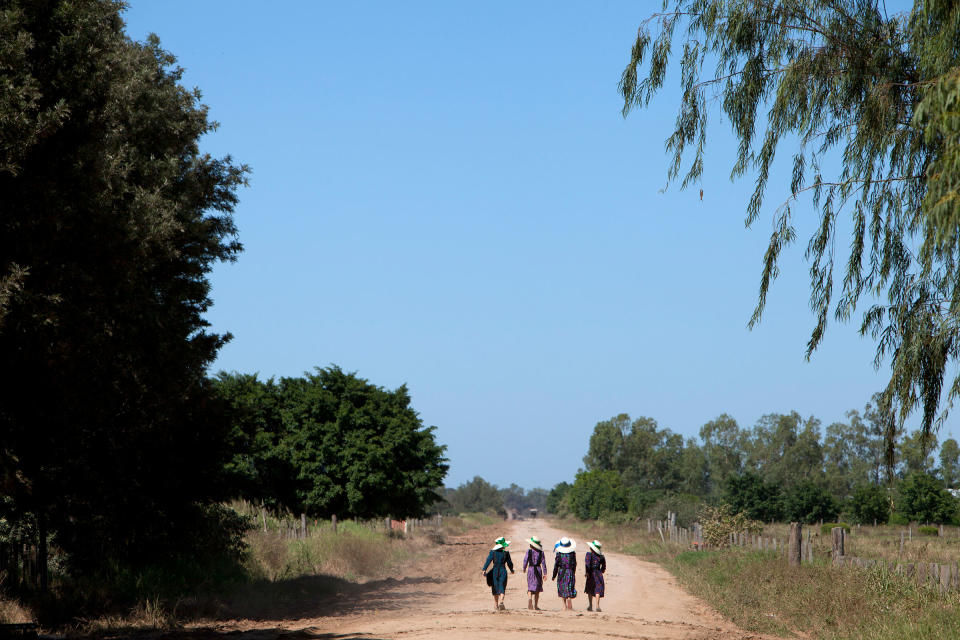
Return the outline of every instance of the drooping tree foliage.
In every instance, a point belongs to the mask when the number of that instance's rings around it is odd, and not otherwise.
[[[881,403],[897,410],[899,419],[886,422],[886,453],[892,461],[898,426],[916,408],[922,409],[922,432],[928,436],[936,422],[945,380],[951,400],[960,394],[960,375],[946,381],[948,367],[960,354],[960,244],[960,164],[960,47],[960,6],[949,0],[918,0],[909,14],[891,15],[881,0],[665,0],[662,12],[651,17],[640,29],[620,85],[626,113],[647,105],[664,83],[678,53],[681,94],[675,129],[665,143],[671,159],[667,175],[687,188],[702,176],[708,127],[717,104],[739,143],[731,178],[751,177],[755,185],[745,215],[748,227],[768,210],[775,223],[763,261],[758,303],[749,323],[758,323],[771,285],[778,275],[780,251],[796,240],[795,217],[816,211],[816,226],[806,245],[811,277],[810,300],[816,319],[807,347],[807,357],[820,345],[830,317],[845,321],[853,316],[859,303],[868,304],[859,330],[877,340],[877,365],[889,358],[892,373]],[[768,184],[777,153],[791,155],[792,169],[789,185]],[[849,220],[851,237],[837,238],[838,223]]]
[[[443,455],[446,448],[435,441],[434,427],[425,427],[411,404],[406,386],[390,391],[332,365],[295,378],[261,381],[254,375],[220,373],[215,382],[217,393],[232,409],[232,441],[235,454],[226,469],[238,496],[276,508],[312,516],[369,517],[386,515],[419,517],[441,498],[434,489],[441,486],[448,467]]]
[[[225,421],[204,372],[227,337],[209,332],[203,314],[211,304],[208,275],[215,262],[233,260],[240,251],[232,214],[247,169],[226,158],[214,158],[199,151],[199,139],[214,128],[198,93],[180,85],[181,71],[155,38],[140,44],[125,36],[120,2],[108,0],[9,0],[0,5],[0,379],[0,478],[7,521],[27,522],[38,530],[42,550],[49,531],[74,570],[88,571],[192,558],[201,560],[236,547],[238,528],[214,505],[227,493],[221,470],[227,457]]]

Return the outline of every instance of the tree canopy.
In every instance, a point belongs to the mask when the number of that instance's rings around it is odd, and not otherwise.
[[[135,43],[125,35],[120,2],[107,0],[43,1],[10,0],[0,10],[0,268],[0,474],[8,519],[30,522],[39,529],[42,545],[49,530],[75,569],[167,560],[180,553],[206,559],[217,545],[230,546],[236,542],[217,521],[215,502],[226,495],[221,469],[226,457],[226,425],[206,378],[206,368],[228,336],[211,333],[203,316],[211,303],[208,275],[215,262],[234,260],[240,250],[232,213],[248,170],[227,158],[215,158],[200,151],[199,140],[214,128],[198,92],[181,86],[181,71],[156,38]]]
[[[758,301],[749,324],[760,322],[770,286],[778,275],[781,250],[796,240],[795,217],[815,210],[816,222],[805,251],[810,264],[810,304],[816,318],[807,346],[808,358],[822,341],[830,316],[843,322],[853,316],[859,304],[866,304],[859,330],[877,341],[876,365],[889,360],[892,372],[881,403],[896,410],[899,420],[886,423],[886,455],[892,460],[897,427],[915,408],[922,411],[921,431],[928,436],[941,414],[941,395],[950,364],[960,356],[960,254],[959,144],[960,48],[960,6],[946,0],[918,0],[909,14],[889,14],[880,0],[665,0],[662,11],[641,25],[620,83],[624,114],[647,105],[664,84],[675,53],[679,57],[680,101],[674,130],[667,139],[668,177],[686,187],[697,182],[703,173],[707,132],[717,104],[739,144],[730,177],[751,177],[755,184],[744,214],[748,227],[768,210],[775,224],[763,260]],[[777,189],[768,183],[777,153],[791,155],[790,182]],[[849,220],[850,236],[845,240],[836,237],[840,220]],[[959,373],[948,384],[950,401],[960,394]],[[844,255],[837,245],[850,247]]]
[[[215,380],[219,396],[233,408],[233,437],[235,455],[226,467],[240,496],[278,508],[315,516],[368,517],[384,515],[419,516],[440,499],[434,488],[440,487],[449,465],[443,455],[446,448],[435,441],[434,427],[425,427],[410,403],[409,391],[403,386],[391,391],[375,385],[334,365],[296,378],[261,381],[254,375],[220,373]]]

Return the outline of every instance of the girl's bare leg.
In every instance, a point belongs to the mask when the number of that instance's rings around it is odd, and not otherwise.
[[[533,609],[534,605],[533,604],[533,592],[528,592],[528,609]]]
[[[592,611],[593,609],[593,596],[589,594],[587,594],[588,600],[588,604],[587,611]]]
[[[597,612],[601,612],[602,611],[600,607],[600,601],[602,597],[603,596],[597,596],[597,603],[596,610]]]
[[[499,598],[498,594],[493,596],[494,600],[494,608],[495,610],[499,610]]]
[[[534,592],[533,597],[534,609],[536,610],[540,610],[540,609],[538,605],[540,592]]]
[[[502,594],[500,594],[499,599],[499,607],[501,610],[505,609],[504,598],[505,600],[505,592]]]

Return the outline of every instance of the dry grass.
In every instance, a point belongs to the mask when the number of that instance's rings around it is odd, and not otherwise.
[[[882,569],[866,570],[833,567],[825,561],[793,568],[778,554],[737,548],[705,552],[687,551],[678,545],[662,544],[658,535],[648,536],[645,525],[614,525],[591,522],[563,521],[562,526],[585,536],[601,539],[608,548],[638,555],[659,563],[675,575],[686,589],[747,630],[778,635],[800,634],[823,640],[929,640],[960,637],[960,594],[953,592],[943,595]],[[889,557],[894,539],[899,548],[899,529],[892,527],[854,527],[847,552],[869,557]],[[943,559],[957,543],[957,538],[919,538],[915,535],[911,546],[906,547],[904,561]],[[764,535],[786,538],[786,525],[774,525],[765,527]],[[828,537],[812,535],[813,544],[825,552],[829,547]],[[811,526],[807,533],[820,530]]]
[[[17,600],[0,597],[0,624],[26,623],[33,621],[33,616],[30,610],[25,607]]]

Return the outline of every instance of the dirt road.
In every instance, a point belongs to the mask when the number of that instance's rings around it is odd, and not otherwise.
[[[690,639],[740,640],[760,637],[738,629],[679,588],[671,576],[657,565],[615,553],[607,553],[608,569],[606,576],[607,593],[602,613],[586,612],[586,598],[582,593],[583,575],[578,569],[577,586],[581,594],[575,601],[575,611],[562,611],[554,582],[546,582],[540,605],[543,611],[528,611],[525,580],[519,565],[509,580],[506,596],[507,612],[494,612],[491,593],[478,572],[492,541],[473,533],[439,547],[405,575],[376,582],[351,593],[340,594],[331,601],[282,609],[256,620],[224,620],[204,630],[194,629],[194,635],[234,633],[246,640],[264,640],[290,635],[332,639],[377,638],[451,639],[456,638],[514,639],[549,634],[551,639],[583,638]],[[543,520],[513,522],[503,531],[511,541],[514,561],[519,564],[527,547],[522,540],[532,534],[542,539],[546,550],[563,534],[578,540],[577,556],[581,563],[586,550],[585,541],[551,527]],[[548,564],[552,571],[552,554],[548,552]]]

